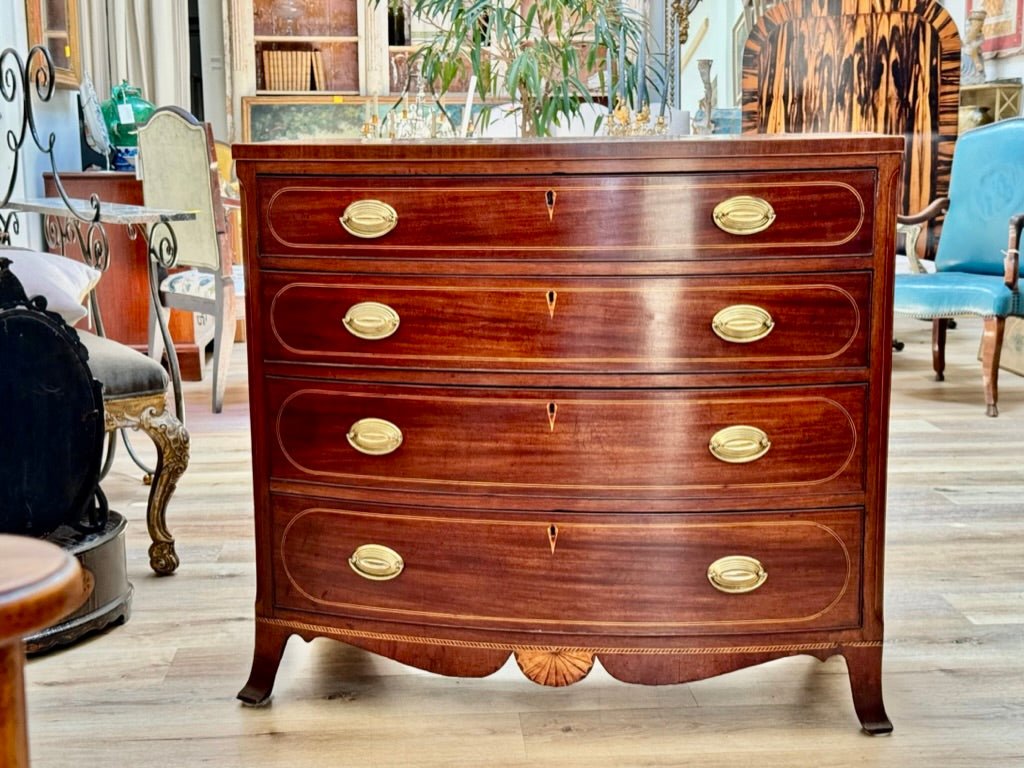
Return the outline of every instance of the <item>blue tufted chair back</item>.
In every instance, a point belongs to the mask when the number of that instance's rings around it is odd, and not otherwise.
[[[1024,210],[1024,117],[997,122],[969,131],[960,136],[955,146],[949,193],[950,203],[943,227],[935,260],[936,270],[965,272],[977,274],[1002,275],[1004,270],[1004,251],[1007,246],[1007,227],[1010,216]]]

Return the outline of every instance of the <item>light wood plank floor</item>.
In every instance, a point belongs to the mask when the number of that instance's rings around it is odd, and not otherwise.
[[[249,442],[244,349],[237,344],[224,413],[210,414],[208,384],[187,385],[193,459],[170,506],[169,521],[183,563],[176,576],[157,579],[148,569],[144,509],[147,490],[123,451],[105,487],[113,506],[128,517],[129,575],[137,590],[129,623],[71,648],[31,661],[27,670],[31,745],[36,768],[115,766],[288,766],[466,766],[558,766],[565,768],[686,765],[769,768],[863,766],[1024,767],[1024,378],[1003,372],[999,419],[986,418],[976,353],[981,325],[967,321],[951,334],[946,383],[931,381],[928,324],[901,320],[896,330],[908,349],[895,355],[886,580],[885,698],[895,734],[871,739],[858,731],[843,660],[786,659],[698,683],[654,688],[620,684],[598,669],[571,689],[544,689],[525,680],[513,664],[488,679],[458,680],[431,676],[326,639],[290,642],[270,707],[246,709],[233,697],[246,679],[251,654],[254,583]]]

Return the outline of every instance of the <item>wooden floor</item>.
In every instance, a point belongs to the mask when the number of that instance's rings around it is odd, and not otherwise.
[[[976,354],[981,325],[967,321],[951,333],[946,383],[931,381],[928,324],[901,320],[896,330],[908,347],[894,359],[886,586],[885,699],[896,732],[872,739],[858,731],[843,659],[790,658],[693,684],[652,688],[617,683],[599,669],[569,689],[545,689],[526,681],[513,665],[487,679],[459,680],[431,676],[329,640],[289,642],[271,706],[257,710],[244,707],[233,697],[246,679],[251,653],[254,579],[247,398],[243,346],[237,345],[224,413],[210,414],[208,384],[186,385],[193,456],[168,513],[183,565],[173,578],[154,578],[147,565],[144,509],[147,490],[123,452],[104,487],[113,507],[128,517],[129,575],[136,588],[133,613],[127,624],[66,650],[31,661],[27,670],[31,745],[35,767],[312,766],[559,766],[563,768],[673,766],[785,768],[857,766],[1024,767],[1024,378],[1003,372],[999,419],[986,418]]]

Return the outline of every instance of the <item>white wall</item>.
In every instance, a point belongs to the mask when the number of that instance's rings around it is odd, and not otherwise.
[[[200,40],[203,86],[203,101],[204,117],[211,125],[215,138],[225,141],[229,140],[227,123],[226,90],[226,80],[227,76],[225,64],[223,11],[221,3],[208,0],[202,0],[198,4],[199,8]]]
[[[690,19],[688,40],[679,53],[679,62],[688,59],[687,67],[678,75],[681,103],[682,108],[688,110],[693,114],[697,111],[699,102],[704,96],[704,90],[696,65],[697,59],[708,58],[712,60],[711,79],[717,81],[717,107],[734,107],[733,99],[732,28],[742,12],[742,0],[705,0],[697,6]],[[707,20],[707,32],[701,37],[701,29]]]
[[[77,91],[57,89],[49,102],[42,104],[34,98],[33,107],[38,136],[43,146],[48,146],[51,133],[55,139],[54,164],[59,171],[81,169],[80,138],[77,119]],[[51,170],[51,158],[38,150],[31,136],[27,135],[21,153],[18,178],[12,197],[30,197],[43,195],[42,173]],[[27,37],[24,2],[7,2],[0,4],[0,49],[13,48],[24,59],[27,54]],[[0,100],[0,136],[6,137],[7,130],[20,130],[22,117],[20,99],[14,105]],[[43,243],[38,216],[21,216],[21,235],[16,238],[19,244],[28,244],[38,248]],[[0,183],[6,183],[10,177],[10,157],[5,138],[0,143]]]

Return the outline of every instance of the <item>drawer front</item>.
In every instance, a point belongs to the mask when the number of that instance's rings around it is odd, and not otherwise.
[[[834,171],[589,177],[572,176],[520,177],[513,176],[405,177],[398,180],[385,177],[264,177],[259,180],[258,197],[261,252],[272,254],[330,252],[350,258],[509,259],[575,260],[585,255],[612,260],[671,260],[764,255],[870,254],[875,171],[863,170],[838,173]]]
[[[663,499],[715,495],[747,498],[752,494],[784,496],[797,490],[814,495],[864,491],[864,386],[707,391],[695,390],[492,390],[360,385],[267,378],[266,417],[271,429],[273,477],[366,487],[471,494],[483,493],[565,495],[591,494],[611,498],[651,497]]]
[[[275,602],[284,608],[430,625],[583,633],[613,632],[622,635],[695,634],[858,627],[863,529],[861,509],[786,515],[554,515],[550,518],[498,513],[449,517],[435,511],[398,508],[369,512],[296,497],[274,497]]]
[[[868,273],[851,273],[761,277],[485,280],[461,278],[389,278],[385,281],[329,274],[292,274],[267,272],[261,278],[261,300],[265,357],[272,359],[396,367],[572,371],[677,372],[773,368],[792,369],[867,365],[870,277]]]

